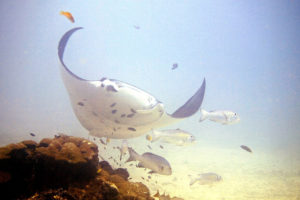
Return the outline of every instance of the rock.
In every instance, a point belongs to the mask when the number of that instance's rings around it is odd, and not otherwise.
[[[10,180],[11,178],[11,177],[10,173],[4,171],[0,171],[0,184],[3,183],[4,183]]]
[[[41,140],[38,146],[39,147],[48,147],[49,145],[52,141],[53,140],[49,138],[45,138]]]
[[[149,189],[141,183],[132,183],[127,180],[129,175],[126,169],[121,168],[114,170],[105,160],[99,163],[98,156],[98,146],[92,142],[84,139],[61,134],[52,139],[46,138],[41,140],[38,144],[32,140],[28,140],[15,144],[11,144],[0,148],[0,187],[1,199],[40,200],[56,199],[59,200],[96,200],[100,199],[121,200],[154,200],[150,195]]]
[[[35,149],[37,147],[37,143],[35,141],[31,140],[26,140],[22,142],[27,148],[31,149]]]

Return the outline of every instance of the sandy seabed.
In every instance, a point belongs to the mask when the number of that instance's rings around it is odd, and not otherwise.
[[[178,147],[167,144],[162,144],[164,148],[160,148],[161,143],[155,143],[151,144],[146,141],[140,141],[139,146],[135,148],[140,155],[144,152],[149,151],[164,157],[170,162],[173,172],[171,176],[166,176],[154,174],[148,174],[148,171],[142,168],[136,168],[136,162],[130,162],[134,164],[120,162],[122,166],[127,168],[133,181],[142,182],[150,188],[152,195],[157,192],[164,193],[183,198],[187,200],[270,200],[300,200],[300,159],[280,152],[264,151],[260,149],[254,149],[253,153],[246,152],[238,146],[235,148],[227,148],[215,146],[208,144],[201,144],[185,147]],[[189,185],[191,178],[196,176],[201,173],[206,173],[210,171],[222,176],[222,181],[207,185],[201,185],[197,183],[191,186]],[[107,145],[107,150],[112,153],[109,149],[120,142]],[[146,148],[149,143],[153,150]],[[115,152],[116,159],[120,153]]]

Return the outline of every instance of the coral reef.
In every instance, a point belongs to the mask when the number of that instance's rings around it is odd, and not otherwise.
[[[46,138],[37,143],[33,141],[29,140],[15,144],[11,144],[0,148],[0,185],[1,199],[6,199],[55,200],[91,200],[95,199],[124,200],[155,200],[150,195],[149,189],[141,183],[128,182],[129,175],[126,169],[121,168],[114,170],[111,167],[105,160],[99,163],[98,156],[98,149],[97,145],[90,141],[81,138],[63,135],[59,135],[52,139]]]

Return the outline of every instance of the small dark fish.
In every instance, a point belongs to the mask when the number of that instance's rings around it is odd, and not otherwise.
[[[151,179],[151,176],[149,174],[148,179]]]
[[[93,138],[94,141],[97,139]]]
[[[127,118],[132,118],[133,117],[135,113],[131,113],[133,114],[129,114],[128,113]]]
[[[80,102],[76,103],[80,106],[84,106],[84,103]]]
[[[109,106],[112,107],[113,107],[117,104],[115,103],[114,103]]]
[[[252,151],[248,146],[242,145],[240,147],[245,150],[251,153],[252,153]]]
[[[97,117],[99,115],[93,111],[92,114]]]
[[[111,111],[112,113],[113,114],[114,114],[118,111],[115,109]]]
[[[37,136],[33,133],[30,133],[30,135],[34,137],[35,136]]]
[[[152,150],[151,146],[149,145],[147,145],[148,148]]]
[[[165,149],[164,148],[161,144],[160,147],[161,149]]]
[[[140,177],[144,180],[145,180],[144,177]]]
[[[128,130],[132,131],[136,131],[136,129],[131,127],[128,127]]]
[[[178,64],[176,63],[175,62],[172,66],[172,70],[173,70],[177,68],[178,68]]]
[[[134,28],[138,30],[140,29],[140,26],[134,25]]]
[[[99,139],[102,144],[105,145],[107,144],[101,139]]]

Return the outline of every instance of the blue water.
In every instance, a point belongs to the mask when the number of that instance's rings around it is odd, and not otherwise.
[[[198,141],[195,145],[187,148],[178,148],[168,145],[162,151],[157,144],[153,151],[171,160],[176,176],[183,178],[174,185],[162,184],[175,178],[158,177],[161,189],[173,195],[198,199],[296,199],[300,197],[300,156],[300,122],[300,55],[300,1],[273,1],[269,0],[259,1],[158,1],[131,0],[65,1],[41,1],[33,0],[21,1],[11,0],[0,2],[0,127],[0,144],[3,145],[25,139],[39,140],[45,137],[51,137],[58,132],[84,137],[88,137],[88,131],[81,126],[73,112],[59,72],[59,62],[57,54],[58,41],[65,32],[72,28],[80,26],[85,28],[73,36],[66,50],[65,62],[74,73],[83,78],[91,80],[97,80],[103,77],[118,79],[136,86],[148,92],[164,103],[167,112],[171,113],[184,103],[201,85],[203,78],[208,82],[202,107],[208,110],[228,109],[237,112],[242,120],[237,124],[227,126],[208,121],[199,124],[200,112],[185,120],[167,128],[181,128],[194,134]],[[210,171],[226,176],[222,183],[209,187],[198,186],[191,189],[188,185],[187,169],[194,174]],[[128,142],[141,153],[147,151],[147,141],[142,137]],[[76,20],[74,24],[58,13],[63,10],[71,12]],[[251,147],[254,153],[249,154],[238,147],[243,144]],[[178,63],[178,69],[171,70],[173,63]],[[31,138],[29,132],[33,132],[38,136]],[[262,186],[259,191],[254,189],[256,185]]]

